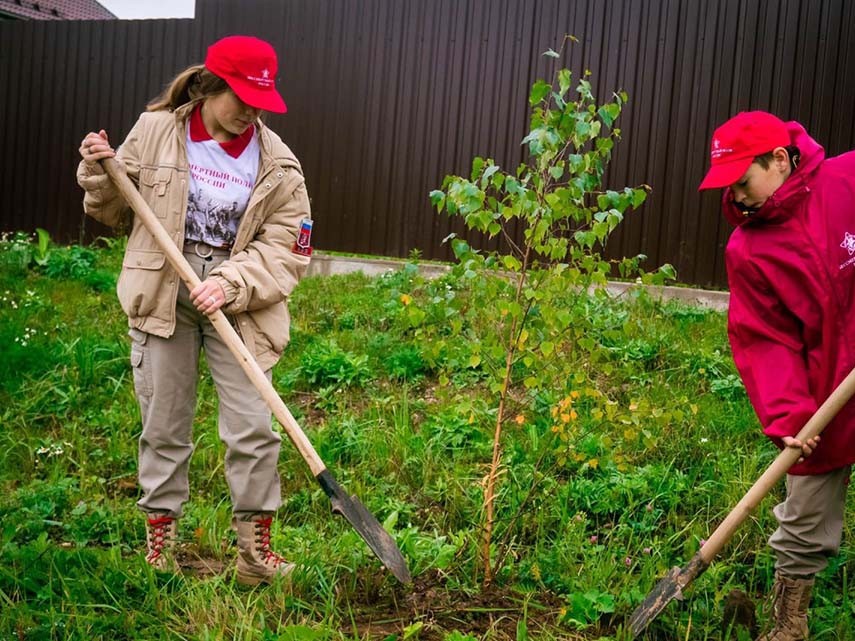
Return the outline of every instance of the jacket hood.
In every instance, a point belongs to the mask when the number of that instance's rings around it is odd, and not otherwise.
[[[729,187],[722,192],[722,211],[725,217],[735,228],[759,221],[768,221],[782,214],[788,209],[788,205],[805,193],[825,155],[825,149],[809,135],[802,125],[795,121],[789,121],[787,127],[790,137],[790,144],[799,148],[800,156],[798,166],[784,183],[766,202],[757,212],[748,217],[734,206],[732,191]]]

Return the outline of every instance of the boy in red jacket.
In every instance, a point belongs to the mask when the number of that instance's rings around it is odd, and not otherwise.
[[[734,360],[765,433],[780,447],[801,448],[803,455],[787,474],[787,498],[773,510],[780,526],[768,541],[776,554],[774,597],[775,627],[759,639],[763,641],[800,641],[808,636],[807,611],[815,576],[839,550],[850,467],[855,460],[855,402],[849,402],[819,436],[803,443],[794,437],[855,364],[855,151],[827,160],[823,149],[797,122],[785,123],[770,113],[757,111],[740,113],[715,130],[711,146],[711,167],[699,189],[725,188],[722,201],[724,216],[736,227],[726,248],[726,264],[731,292],[728,329]]]

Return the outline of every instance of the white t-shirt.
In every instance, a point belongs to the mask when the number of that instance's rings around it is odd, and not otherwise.
[[[185,241],[198,241],[217,247],[229,248],[234,242],[240,220],[247,207],[257,174],[260,160],[260,152],[254,125],[241,135],[226,143],[221,143],[211,138],[204,126],[201,116],[201,108],[197,107],[191,116],[187,132],[186,144],[190,178],[185,229]]]

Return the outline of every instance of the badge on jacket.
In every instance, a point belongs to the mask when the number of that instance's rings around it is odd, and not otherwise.
[[[293,252],[304,256],[311,256],[312,252],[311,241],[311,237],[313,222],[311,219],[303,219],[301,222],[298,237],[292,249]]]

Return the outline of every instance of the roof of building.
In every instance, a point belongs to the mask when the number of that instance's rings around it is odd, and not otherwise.
[[[115,19],[117,17],[95,0],[0,0],[0,13],[15,18],[26,20],[102,20]]]

